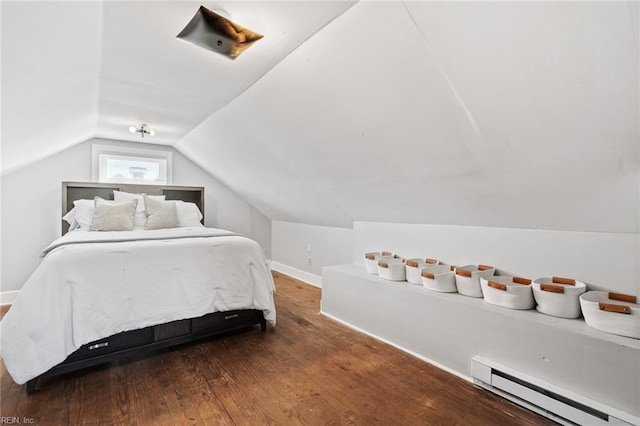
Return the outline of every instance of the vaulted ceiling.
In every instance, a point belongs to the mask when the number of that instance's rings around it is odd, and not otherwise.
[[[229,12],[231,19],[266,36],[234,61],[174,38],[201,5],[193,2],[2,2],[2,174],[93,137],[140,141],[126,129],[131,125],[146,122],[158,131],[148,142],[172,145],[274,220],[349,227],[354,220],[621,232],[638,232],[640,220],[639,13],[638,2],[531,2],[291,1],[203,3],[207,8]]]

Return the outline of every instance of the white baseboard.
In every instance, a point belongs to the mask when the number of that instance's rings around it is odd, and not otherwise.
[[[290,276],[304,282],[317,287],[322,287],[322,277],[299,269],[294,267],[289,266],[275,261],[270,262],[272,269],[282,273]]]
[[[473,378],[465,375],[442,364],[396,344],[364,330],[323,311],[321,306],[320,313],[325,316],[346,326],[354,330],[369,336],[384,343],[394,347],[417,358],[451,374],[461,378],[466,381],[473,383]]]
[[[0,292],[0,305],[9,305],[13,303],[20,291],[18,290],[14,290],[16,291],[10,291]]]

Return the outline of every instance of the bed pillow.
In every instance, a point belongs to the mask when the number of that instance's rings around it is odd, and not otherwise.
[[[151,230],[152,229],[161,229],[174,228],[178,226],[178,221],[177,210],[175,201],[165,201],[152,198],[148,196],[144,196],[145,200],[146,212],[147,217],[146,220],[145,229]]]
[[[201,222],[203,216],[201,212],[195,203],[185,202],[180,200],[175,202],[177,211],[178,221],[178,227],[203,227],[203,224]]]
[[[138,202],[134,219],[134,229],[144,229],[147,217],[146,216],[146,210],[145,206],[144,197],[145,196],[159,200],[165,200],[165,195],[153,196],[147,195],[143,193],[141,194],[132,193],[121,191],[113,190],[114,197],[114,201],[119,202],[135,200]]]
[[[95,210],[90,229],[92,231],[129,231],[133,229],[133,222],[138,202],[135,200],[120,202],[105,200],[99,197],[95,197]]]
[[[74,207],[61,218],[69,224],[69,226],[68,231],[72,231],[78,228],[79,228],[79,226],[76,220],[76,210],[78,210]]]
[[[95,204],[94,200],[84,199],[80,199],[73,202],[74,206],[75,207],[71,210],[75,210],[75,220],[77,224],[76,230],[77,229],[84,231],[88,231],[90,230],[95,208]]]

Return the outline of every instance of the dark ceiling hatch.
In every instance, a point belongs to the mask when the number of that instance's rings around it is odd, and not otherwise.
[[[252,31],[237,24],[213,11],[208,9],[201,5],[198,11],[187,25],[176,37],[185,41],[212,51],[217,52],[234,59],[259,39],[263,38],[263,35]]]

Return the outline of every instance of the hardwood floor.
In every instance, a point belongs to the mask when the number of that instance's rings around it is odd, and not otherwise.
[[[261,424],[344,425],[544,425],[553,423],[381,342],[354,331],[319,314],[320,290],[281,274],[276,274],[278,325],[261,334],[258,327],[248,332],[220,339],[199,342],[160,352],[150,357],[133,358],[80,372],[43,380],[37,392],[27,397],[24,387],[14,383],[0,361],[0,405],[2,416],[32,419],[34,424],[51,425],[256,425]]]

